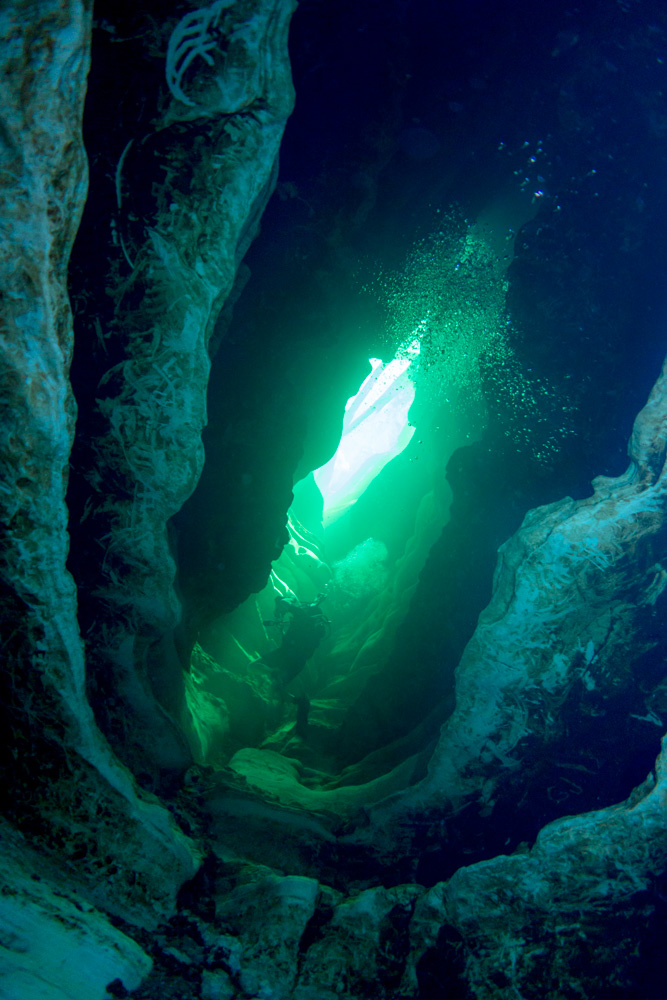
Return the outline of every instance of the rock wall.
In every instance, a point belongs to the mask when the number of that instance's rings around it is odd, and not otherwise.
[[[80,524],[76,526],[76,576],[86,595],[83,616],[88,650],[89,688],[99,722],[124,760],[156,785],[161,772],[179,771],[188,764],[189,754],[175,722],[183,699],[182,663],[172,637],[181,613],[174,586],[176,569],[167,524],[195,487],[203,465],[202,430],[206,422],[206,395],[210,365],[208,346],[218,314],[232,289],[239,264],[255,232],[262,209],[273,187],[279,144],[293,98],[286,42],[292,0],[216,2],[179,14],[160,11],[159,22],[145,15],[140,25],[119,20],[114,31],[140,35],[132,85],[143,95],[143,118],[132,121],[120,100],[110,108],[118,117],[114,144],[122,148],[116,169],[112,226],[116,248],[91,247],[112,310],[106,314],[98,301],[82,307],[82,333],[93,316],[102,334],[97,349],[82,342],[80,381],[100,379],[84,398],[80,452],[86,484],[78,501]],[[122,37],[110,55],[119,74],[124,72]],[[101,144],[99,128],[92,122],[92,141]],[[100,172],[98,183],[108,185],[110,179]]]
[[[136,988],[151,970],[152,961],[136,942],[113,926],[105,916],[80,898],[75,888],[53,871],[46,871],[42,858],[26,849],[20,839],[2,826],[0,835],[3,855],[3,881],[0,902],[0,973],[3,997],[10,1000],[66,1000],[72,996],[85,1000],[105,1000],[109,983],[122,982],[129,989]],[[82,981],[81,969],[85,969],[85,984]]]
[[[567,817],[544,828],[533,847],[459,870],[447,883],[436,885],[417,902],[411,924],[413,947],[405,980],[413,984],[421,979],[422,995],[437,996],[437,977],[445,972],[478,1000],[516,996],[526,1000],[580,995],[622,999],[646,987],[648,996],[664,982],[665,962],[654,940],[664,919],[663,874],[667,856],[666,759],[664,744],[654,770],[624,803],[575,817]]]
[[[424,772],[424,750],[390,771],[381,755],[334,780],[276,753],[246,748],[221,775],[194,768],[170,804],[188,830],[205,833],[212,852],[201,867],[198,849],[116,758],[97,723],[144,784],[181,770],[189,759],[176,722],[182,694],[176,632],[180,612],[168,524],[200,475],[210,336],[274,180],[275,159],[292,98],[285,42],[292,2],[233,0],[179,8],[125,37],[100,16],[98,30],[110,34],[120,75],[126,43],[140,51],[147,83],[136,131],[122,136],[110,182],[115,208],[98,252],[109,309],[91,295],[76,307],[100,339],[96,347],[80,337],[79,370],[82,410],[73,566],[83,603],[87,661],[77,624],[77,592],[67,569],[67,471],[76,412],[68,380],[73,341],[65,272],[87,189],[81,120],[89,53],[91,3],[17,0],[0,11],[2,200],[0,335],[3,418],[0,442],[0,575],[4,745],[1,774],[10,824],[0,829],[4,865],[0,912],[0,971],[7,996],[95,1000],[132,991],[136,1000],[197,1000],[271,995],[305,1000],[451,996],[479,998],[593,996],[628,997],[641,977],[666,980],[660,950],[665,913],[665,750],[648,778],[621,805],[590,807],[630,781],[667,723],[664,662],[667,367],[635,424],[626,475],[595,480],[592,496],[537,508],[501,550],[492,596],[456,672],[456,705]],[[465,866],[466,852],[488,859]]]
[[[160,1000],[168,984],[182,1000],[274,996],[299,1000],[373,1000],[463,998],[470,1000],[557,1000],[580,995],[618,1000],[632,996],[652,996],[667,971],[660,942],[666,914],[663,871],[667,855],[666,750],[661,751],[653,773],[620,804],[574,817],[566,817],[543,828],[532,849],[524,843],[518,851],[459,869],[450,879],[431,885],[353,886],[343,893],[313,878],[280,875],[265,867],[211,857],[183,900],[183,910],[155,938],[154,969],[134,996],[139,1000]],[[646,984],[646,992],[637,993],[638,983]]]
[[[520,530],[500,548],[492,600],[483,613],[456,671],[456,707],[442,729],[425,778],[404,794],[371,808],[371,828],[360,836],[377,847],[384,835],[394,850],[402,828],[408,843],[414,838],[414,821],[431,810],[455,827],[466,809],[469,823],[480,827],[498,810],[517,809],[529,798],[576,810],[586,800],[586,789],[597,789],[609,760],[614,760],[616,782],[628,757],[628,740],[637,747],[645,735],[656,745],[665,724],[662,675],[652,666],[663,658],[667,543],[665,496],[665,456],[667,448],[667,366],[663,368],[648,401],[637,418],[629,446],[630,464],[623,477],[595,479],[592,496],[575,502],[568,498],[529,512]]]
[[[171,909],[177,888],[196,869],[197,853],[157,801],[139,796],[127,771],[117,762],[95,724],[85,695],[84,654],[78,630],[75,586],[66,568],[68,541],[65,493],[75,410],[67,376],[72,352],[72,321],[66,286],[67,262],[86,193],[86,161],[81,140],[81,118],[88,66],[91,4],[46,1],[5,5],[0,13],[2,65],[0,194],[4,229],[0,261],[2,296],[0,328],[2,403],[0,522],[2,529],[0,556],[3,738],[2,775],[8,815],[25,837],[52,855],[89,898],[128,919],[151,925]]]
[[[244,844],[249,856],[292,872],[345,871],[363,856],[367,871],[384,880],[388,866],[403,879],[439,881],[473,856],[485,857],[534,837],[545,822],[566,812],[583,812],[601,801],[614,801],[623,782],[628,794],[655,754],[666,723],[663,670],[665,647],[665,470],[667,403],[667,366],[635,423],[629,449],[631,464],[623,477],[595,479],[592,496],[578,501],[567,499],[528,512],[520,530],[501,547],[491,599],[456,670],[456,702],[423,769],[428,745],[405,741],[405,759],[391,770],[393,759],[379,751],[372,756],[369,781],[362,766],[348,769],[338,780],[313,773],[265,748],[241,750],[215,778],[208,792],[218,843]]]

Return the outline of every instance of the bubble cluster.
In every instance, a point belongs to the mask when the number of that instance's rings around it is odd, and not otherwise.
[[[565,440],[577,436],[576,417],[579,407],[569,394],[556,386],[551,380],[538,377],[522,365],[506,339],[500,339],[490,347],[483,359],[484,391],[489,413],[500,433],[517,450],[527,455],[532,461],[545,468],[551,466],[562,451]]]
[[[359,600],[379,592],[386,584],[388,577],[387,563],[388,551],[384,543],[373,538],[368,538],[352,549],[344,558],[333,565],[333,581],[335,586],[347,600]]]
[[[502,427],[501,434],[536,462],[548,465],[559,451],[565,438],[575,434],[575,407],[567,393],[522,364],[513,347],[513,331],[506,307],[507,280],[505,259],[500,258],[483,226],[467,224],[454,210],[444,220],[438,232],[415,245],[401,271],[381,277],[374,289],[387,308],[391,346],[420,343],[419,359],[414,362],[417,398],[434,406],[448,405],[458,418],[482,413]]]
[[[458,391],[477,403],[482,402],[481,358],[492,345],[506,338],[505,303],[506,282],[504,267],[481,233],[452,214],[440,231],[415,245],[401,272],[384,276],[378,286],[389,316],[389,336],[396,346],[417,337],[421,347],[417,371],[418,388],[436,399],[447,400],[448,394]]]

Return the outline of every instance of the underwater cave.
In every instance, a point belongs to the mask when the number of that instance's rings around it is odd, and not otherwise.
[[[667,8],[661,0],[555,0],[544,7],[525,0],[6,0],[0,8],[2,198],[0,608],[3,720],[0,927],[0,1000],[665,1000],[667,973],[662,940],[667,912],[667,506]]]

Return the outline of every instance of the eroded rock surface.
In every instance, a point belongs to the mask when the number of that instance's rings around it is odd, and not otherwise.
[[[455,951],[460,975],[478,1000],[497,997],[552,998],[581,995],[619,998],[633,995],[633,982],[657,983],[665,974],[664,958],[655,952],[654,936],[664,920],[663,875],[667,851],[667,757],[664,745],[653,774],[622,804],[599,811],[559,820],[542,830],[532,850],[500,857],[460,870],[446,883],[436,885],[419,899],[411,922],[412,950],[406,985],[416,983],[421,963],[421,976],[435,976],[437,969],[436,942],[444,930]],[[441,972],[448,960],[441,940]],[[423,958],[431,947],[431,967]]]
[[[443,727],[425,779],[407,792],[371,809],[371,830],[362,836],[377,845],[384,832],[389,849],[394,851],[400,823],[409,841],[413,820],[432,809],[455,825],[462,810],[473,805],[482,825],[498,805],[521,802],[527,784],[534,790],[553,777],[559,754],[575,768],[575,785],[600,769],[603,753],[625,754],[624,741],[615,728],[636,708],[632,723],[658,740],[664,720],[660,704],[660,679],[652,679],[647,664],[664,650],[666,523],[665,429],[667,418],[667,373],[664,369],[636,422],[629,448],[631,463],[623,477],[595,479],[593,495],[577,502],[566,499],[528,513],[520,530],[501,548],[492,597],[456,670],[456,709]]]
[[[153,925],[172,909],[177,888],[196,869],[196,852],[157,800],[139,797],[129,773],[117,762],[96,726],[85,695],[84,656],[78,629],[75,586],[66,568],[68,542],[65,491],[75,411],[68,379],[72,348],[72,324],[66,284],[68,258],[86,194],[86,162],[81,139],[81,119],[89,55],[90,3],[41,2],[4,4],[0,13],[2,161],[0,193],[4,237],[0,251],[2,404],[0,519],[2,534],[0,561],[3,743],[2,780],[8,815],[28,838],[53,855],[89,898],[132,921]]]
[[[64,274],[85,191],[85,167],[79,132],[87,59],[89,4],[42,2],[5,7],[0,15],[2,46],[2,214],[9,238],[0,261],[5,297],[0,331],[5,403],[0,501],[4,723],[9,728],[2,777],[16,829],[3,838],[2,969],[17,998],[133,996],[138,1000],[292,997],[297,1000],[464,996],[482,1000],[583,995],[625,999],[641,976],[666,976],[659,956],[664,912],[666,758],[623,805],[580,810],[595,795],[609,803],[601,756],[623,762],[627,735],[663,732],[667,697],[656,666],[664,655],[666,372],[636,422],[626,476],[596,480],[592,497],[536,509],[502,550],[493,597],[458,667],[456,708],[444,727],[426,776],[413,743],[398,768],[379,755],[335,780],[266,748],[242,748],[222,775],[195,768],[170,806],[194,829],[201,823],[215,852],[173,905],[178,888],[196,869],[199,855],[157,800],[138,792],[96,727],[86,699],[74,586],[66,571],[67,540],[64,492],[74,412],[67,379],[72,337]],[[100,342],[90,395],[96,403],[77,569],[84,594],[92,696],[107,733],[144,782],[178,770],[189,758],[179,729],[181,661],[171,635],[179,614],[167,521],[191,491],[199,473],[209,338],[273,181],[274,160],[292,98],[284,37],[292,5],[278,0],[216,2],[184,9],[109,45],[133,44],[160,76],[149,113],[120,149],[115,175],[114,262],[106,276],[113,316],[96,326]],[[534,845],[505,856],[507,814],[530,799],[559,813],[581,811],[545,826]],[[452,878],[418,879],[428,851]],[[205,718],[196,732],[204,761],[215,733]],[[479,857],[483,847],[494,858],[459,868],[464,849]],[[461,845],[472,829],[481,841]]]
[[[88,300],[82,310],[82,324],[98,330],[101,339],[87,366],[99,380],[92,392],[81,388],[89,425],[80,445],[88,496],[80,498],[81,533],[77,535],[77,578],[88,594],[83,611],[89,654],[90,686],[98,719],[123,758],[148,776],[185,767],[190,755],[174,721],[183,700],[182,667],[171,635],[180,618],[180,604],[174,590],[175,564],[166,525],[193,490],[203,466],[202,429],[206,422],[206,394],[210,365],[208,347],[217,317],[232,289],[240,261],[254,235],[264,205],[273,188],[279,143],[293,99],[287,48],[287,30],[293,7],[291,0],[236,1],[165,13],[161,8],[159,21],[140,11],[113,26],[133,52],[132,79],[144,98],[133,121],[124,103],[111,104],[118,155],[115,179],[116,204],[111,219],[115,247],[96,261],[113,306],[108,316]],[[108,46],[117,73],[126,73],[123,45]],[[92,345],[82,346],[82,364]]]
[[[75,997],[84,1000],[105,1000],[109,983],[122,983],[126,989],[135,989],[150,971],[153,962],[136,942],[112,926],[104,914],[77,898],[76,892],[54,871],[46,872],[38,856],[27,848],[20,838],[3,828],[1,835],[3,867],[0,897],[0,989],[5,1000],[66,1000]]]
[[[616,479],[596,479],[592,496],[577,502],[567,499],[529,512],[520,531],[501,548],[492,601],[482,616],[457,670],[456,705],[423,772],[424,755],[413,754],[367,783],[356,783],[354,769],[337,781],[265,748],[241,750],[211,782],[207,794],[217,841],[249,852],[246,856],[310,875],[335,864],[334,840],[350,863],[359,850],[380,877],[384,863],[400,861],[404,878],[443,878],[471,856],[481,857],[534,836],[546,820],[614,797],[621,779],[631,788],[655,752],[665,719],[661,665],[664,648],[665,531],[664,470],[667,377],[664,370],[634,426],[628,472]],[[378,771],[382,758],[379,750],[372,770]]]
[[[518,851],[459,869],[450,879],[428,888],[415,884],[336,891],[314,879],[281,876],[261,866],[219,860],[208,866],[208,882],[198,877],[180,915],[162,929],[155,969],[135,996],[140,1000],[158,1000],[170,968],[172,986],[178,983],[183,998],[292,997],[298,1000],[464,997],[470,1000],[505,1000],[509,998],[556,1000],[578,995],[619,999],[633,995],[633,984],[664,976],[664,961],[658,941],[666,914],[662,874],[667,856],[667,750],[662,750],[653,773],[621,804],[546,825],[532,848],[525,844]]]

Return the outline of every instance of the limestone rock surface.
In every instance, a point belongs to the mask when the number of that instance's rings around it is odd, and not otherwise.
[[[72,321],[66,286],[68,258],[86,194],[87,168],[81,137],[81,119],[88,67],[91,5],[80,0],[5,3],[0,10],[0,157],[0,212],[4,224],[0,253],[0,394],[3,409],[0,442],[0,643],[2,647],[2,781],[9,819],[47,852],[55,854],[88,897],[131,920],[153,924],[171,909],[178,886],[193,874],[198,859],[191,843],[177,830],[166,810],[154,800],[140,797],[128,772],[117,762],[95,724],[85,693],[84,655],[78,628],[75,586],[67,570],[68,538],[65,492],[75,413],[68,377],[72,351]]]
[[[206,920],[184,910],[164,932],[170,943],[159,958],[179,955],[183,977],[194,966],[202,968],[201,993],[182,992],[186,997],[278,997],[299,1000],[367,1000],[451,996],[482,1000],[559,1000],[581,996],[620,1000],[635,995],[637,983],[645,983],[649,997],[651,983],[664,981],[665,967],[662,933],[667,913],[663,890],[667,843],[667,748],[662,748],[653,772],[623,803],[555,821],[542,829],[533,845],[458,869],[451,878],[428,887],[415,884],[361,888],[340,892],[312,878],[282,876],[264,867],[235,861],[218,864],[219,871],[193,891],[192,903],[199,912],[211,902]],[[169,966],[152,972],[136,996],[142,1000],[159,1000]]]
[[[256,881],[238,887],[216,901],[216,923],[235,938],[237,943],[236,959],[238,983],[248,996],[289,995],[293,988],[298,970],[299,945],[307,924],[313,916],[320,893],[318,883],[313,879],[292,876],[284,877],[269,874]]]
[[[492,829],[494,809],[520,803],[528,786],[559,814],[580,804],[585,788],[592,797],[601,793],[599,774],[612,752],[622,764],[627,755],[623,726],[634,727],[656,743],[667,720],[662,709],[660,673],[647,672],[649,658],[661,659],[664,649],[666,531],[665,424],[667,417],[667,374],[664,368],[644,408],[637,418],[629,448],[631,463],[626,473],[615,479],[597,478],[591,496],[578,501],[566,499],[529,512],[520,530],[500,550],[492,600],[481,616],[456,672],[456,705],[429,760],[426,776],[417,781],[419,760],[409,757],[389,772],[362,784],[338,784],[264,748],[239,751],[228,764],[234,778],[222,779],[210,797],[220,837],[232,836],[236,810],[230,804],[244,802],[235,820],[256,827],[253,851],[269,850],[272,864],[279,863],[269,845],[258,847],[274,821],[289,831],[319,830],[323,844],[348,821],[342,844],[365,847],[374,858],[419,858],[418,844],[447,853],[448,837],[460,827],[460,816],[479,830]],[[237,794],[244,782],[250,793]],[[289,833],[279,843],[287,849]]]
[[[86,399],[88,428],[84,445],[88,495],[81,513],[79,583],[89,594],[84,608],[96,715],[124,760],[147,774],[184,768],[190,756],[176,722],[183,703],[182,666],[171,636],[181,614],[174,587],[176,568],[166,526],[195,487],[203,465],[202,429],[206,422],[206,394],[210,367],[209,344],[219,312],[232,290],[239,264],[254,235],[260,215],[274,185],[278,148],[294,100],[286,45],[292,0],[233,1],[195,7],[181,17],[166,14],[158,25],[148,17],[139,34],[145,41],[137,54],[137,86],[153,97],[149,116],[117,126],[116,141],[124,143],[116,169],[115,247],[110,264],[103,254],[95,265],[106,273],[106,293],[112,301],[112,313],[97,316],[103,344],[89,362],[100,378]],[[92,325],[97,304],[82,310],[82,323]]]
[[[425,778],[412,788],[370,808],[371,826],[359,836],[377,845],[383,836],[390,850],[402,837],[409,843],[413,821],[431,809],[455,823],[462,810],[474,804],[482,822],[500,803],[519,802],[527,784],[535,787],[552,775],[559,754],[585,778],[588,770],[593,776],[614,743],[625,754],[619,719],[626,725],[639,691],[641,708],[633,723],[659,735],[667,722],[659,707],[659,683],[644,675],[648,658],[663,653],[667,546],[666,468],[667,372],[664,368],[636,421],[629,447],[630,464],[625,474],[615,479],[600,477],[593,482],[593,495],[579,501],[567,499],[528,512],[520,530],[500,549],[492,600],[481,616],[456,672],[456,707],[442,729]]]
[[[105,1000],[108,985],[115,982],[131,991],[150,973],[152,961],[136,942],[112,926],[104,915],[91,906],[78,900],[65,884],[36,874],[39,865],[34,856],[19,840],[3,831],[2,842],[2,874],[0,896],[0,992],[4,1000]]]
[[[334,908],[330,920],[322,929],[321,938],[308,949],[302,963],[298,987],[293,993],[299,1000],[332,999],[337,996],[390,996],[399,984],[409,946],[408,937],[409,920],[415,900],[423,891],[420,886],[405,885],[387,889],[375,887],[343,900]]]
[[[667,754],[664,744],[654,772],[625,802],[602,810],[559,820],[542,829],[532,850],[498,857],[457,871],[451,879],[428,890],[417,902],[410,926],[412,950],[405,984],[406,993],[416,985],[418,965],[430,947],[434,958],[442,928],[448,930],[449,952],[456,951],[459,975],[476,1000],[513,997],[553,999],[579,995],[619,998],[632,995],[633,983],[664,977],[665,961],[655,950],[654,938],[664,919],[664,903],[659,892],[667,856]],[[446,964],[441,936],[441,971]]]

